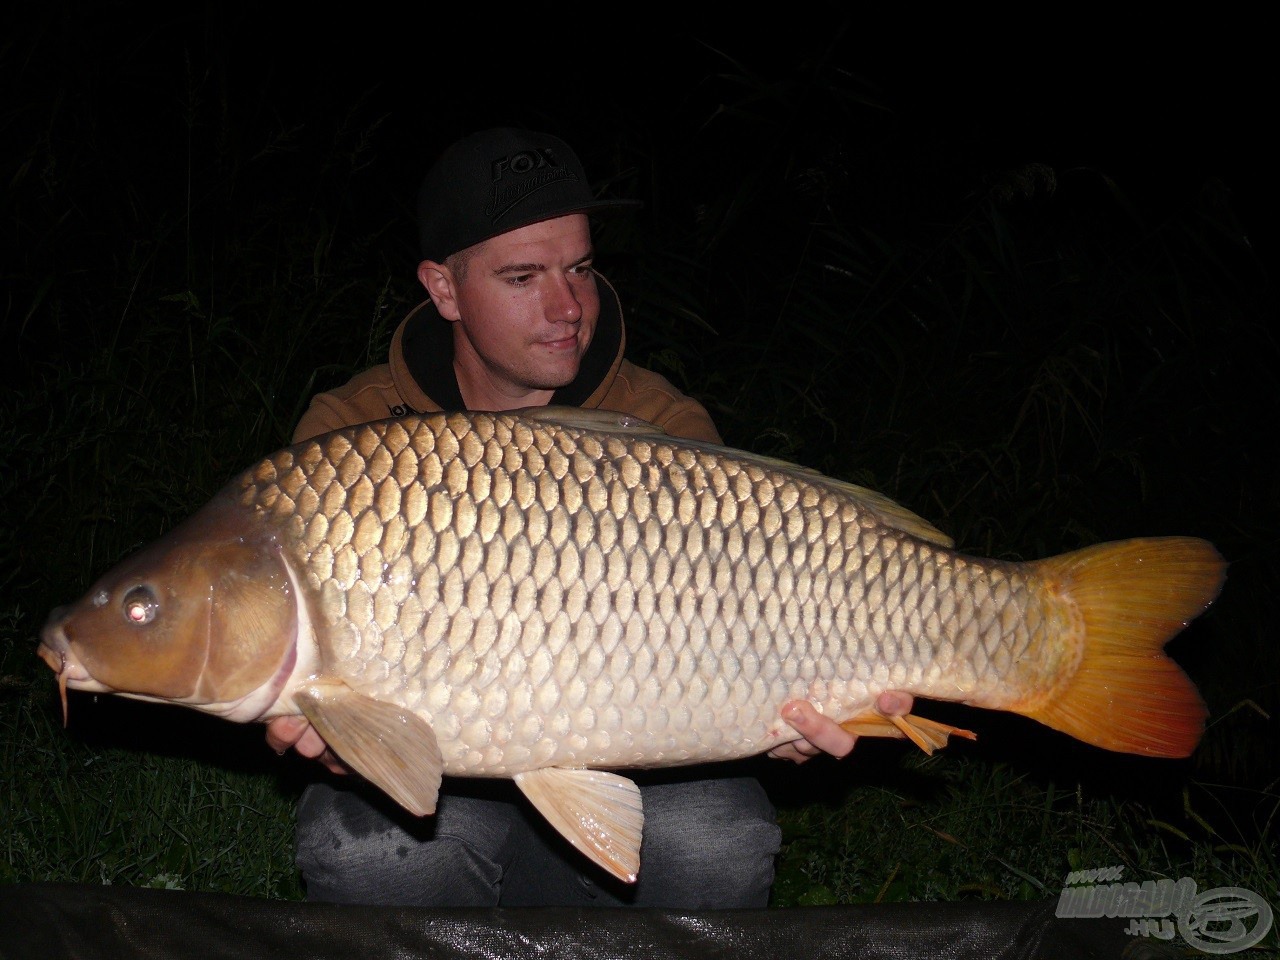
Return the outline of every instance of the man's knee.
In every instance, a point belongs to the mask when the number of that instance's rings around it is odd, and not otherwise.
[[[367,798],[360,792],[315,783],[305,790],[298,812],[296,863],[304,878],[308,900],[329,902],[425,906],[496,905],[504,867],[502,863],[503,819],[491,811],[477,818],[467,817],[466,801],[455,801],[451,817],[444,822],[406,817],[401,811],[380,809],[376,798]]]
[[[637,896],[645,905],[696,908],[766,907],[782,838],[773,807],[759,783],[752,778],[726,778],[658,785],[644,790],[646,821]]]

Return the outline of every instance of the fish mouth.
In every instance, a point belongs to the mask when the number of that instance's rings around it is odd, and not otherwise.
[[[297,640],[290,645],[274,677],[267,683],[239,700],[223,703],[205,703],[191,698],[179,699],[130,693],[109,686],[95,679],[74,651],[67,633],[55,614],[44,629],[36,653],[56,674],[65,728],[68,723],[68,690],[93,693],[118,694],[127,698],[155,702],[173,702],[196,707],[211,713],[239,721],[263,720],[295,673],[298,661]]]
[[[37,654],[57,674],[60,684],[69,686],[73,689],[86,689],[95,692],[110,692],[109,688],[94,679],[72,648],[69,638],[60,622],[51,622],[42,632]]]
[[[37,654],[56,674],[63,717],[64,729],[67,725],[69,714],[67,694],[68,689],[99,693],[111,693],[112,689],[94,679],[72,649],[69,639],[56,612],[42,632]]]

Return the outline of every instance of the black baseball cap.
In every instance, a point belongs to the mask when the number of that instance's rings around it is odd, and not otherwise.
[[[639,207],[640,201],[595,198],[578,157],[565,141],[548,134],[501,126],[474,133],[449,146],[426,174],[419,191],[417,205],[422,258],[440,263],[448,256],[487,239],[536,222],[574,213],[603,211]]]

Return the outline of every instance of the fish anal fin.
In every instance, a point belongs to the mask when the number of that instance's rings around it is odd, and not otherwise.
[[[857,736],[897,737],[909,739],[928,755],[946,746],[951,735],[974,740],[978,737],[971,731],[911,714],[903,716],[887,716],[874,710],[869,710],[841,723],[840,727]]]
[[[644,817],[639,789],[630,779],[609,772],[583,769],[545,768],[518,774],[513,779],[535,807],[572,845],[605,870],[627,883],[634,883],[639,872],[640,850]]]
[[[1047,693],[1004,706],[1088,743],[1115,751],[1170,758],[1187,757],[1203,735],[1207,709],[1194,684],[1162,650],[1163,645],[1213,602],[1225,579],[1226,563],[1211,543],[1194,537],[1145,538],[1102,544],[1035,563],[1052,592],[1077,608],[1078,634],[1071,640],[1080,648],[1080,662],[1074,673]]]
[[[396,705],[361,694],[340,683],[315,683],[294,695],[299,707],[320,735],[340,758],[410,812],[419,816],[434,813],[443,772],[443,759],[434,733],[428,724],[417,715]]]

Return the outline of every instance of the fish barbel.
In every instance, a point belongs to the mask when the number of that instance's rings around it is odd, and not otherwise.
[[[878,693],[889,690],[1018,713],[1108,750],[1166,757],[1187,756],[1199,741],[1207,712],[1195,687],[1161,647],[1218,596],[1227,566],[1211,543],[1190,537],[1135,538],[1021,564],[962,555],[941,531],[882,495],[779,460],[675,437],[627,415],[569,408],[539,408],[503,413],[452,413],[399,418],[343,429],[281,450],[245,471],[194,516],[107,573],[80,601],[52,613],[37,652],[57,674],[65,712],[67,688],[177,703],[243,722],[302,713],[348,764],[418,816],[433,813],[442,775],[509,777],[581,852],[626,881],[637,877],[643,817],[638,788],[618,771],[745,758],[799,737],[778,715],[784,701],[803,699],[859,734],[907,736],[930,751],[961,731],[917,717],[887,718],[873,710]]]

